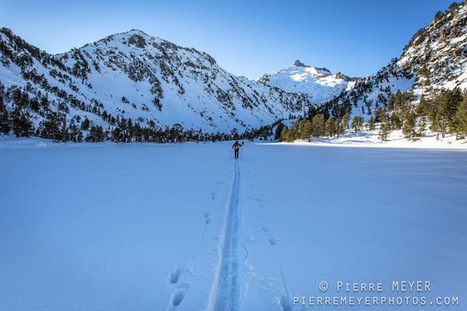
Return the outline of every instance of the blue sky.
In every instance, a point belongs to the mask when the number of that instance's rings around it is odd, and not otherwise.
[[[437,11],[447,9],[453,0],[356,0],[352,1],[338,0],[290,0],[286,1],[264,0],[241,0],[165,1],[153,0],[111,1],[69,0],[60,2],[48,0],[8,0],[0,6],[0,27],[7,27],[27,41],[51,53],[59,53],[103,38],[111,34],[138,28],[151,35],[165,39],[186,47],[194,47],[213,56],[222,67],[234,74],[256,79],[264,73],[273,73],[291,66],[296,59],[313,66],[326,67],[333,72],[339,71],[351,76],[365,76],[373,74],[393,58],[400,55],[403,48],[418,29],[426,26],[433,18]]]

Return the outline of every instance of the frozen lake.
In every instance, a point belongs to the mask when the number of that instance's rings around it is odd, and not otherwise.
[[[355,302],[354,310],[418,309],[424,300],[436,310],[453,309],[436,304],[448,297],[451,304],[458,299],[459,310],[467,308],[467,151],[448,150],[324,147],[297,145],[247,143],[237,163],[230,155],[230,143],[156,145],[152,144],[72,144],[60,145],[40,143],[10,144],[3,141],[0,150],[0,310],[312,310],[318,308],[309,304],[311,297],[316,305],[319,297],[347,297],[347,306],[327,306],[328,310],[348,310],[350,298],[371,297],[371,307]],[[371,284],[381,284],[382,291],[369,292]],[[404,298],[402,306],[397,308],[397,297],[409,297],[409,302]],[[326,281],[329,288],[321,292],[319,283]],[[416,281],[423,282],[422,291],[416,291]],[[396,305],[389,305],[392,296]]]

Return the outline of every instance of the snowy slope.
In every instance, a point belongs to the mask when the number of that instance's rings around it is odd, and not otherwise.
[[[88,117],[93,123],[112,128],[120,118],[132,119],[143,127],[152,126],[160,127],[179,125],[185,129],[200,130],[211,133],[228,133],[235,128],[240,132],[272,123],[279,119],[287,118],[291,115],[303,115],[311,104],[304,96],[293,94],[242,78],[237,78],[219,67],[212,57],[193,48],[184,48],[167,41],[150,36],[139,30],[113,35],[99,41],[60,55],[51,55],[27,44],[5,27],[0,33],[1,50],[0,79],[7,93],[15,87],[27,92],[29,98],[39,98],[47,94],[50,106],[40,108],[44,111],[29,111],[33,116],[35,126],[39,124],[48,110],[65,112],[68,124],[72,121],[78,124]],[[6,98],[7,107],[11,112],[15,107],[10,98]]]
[[[397,62],[398,67],[409,68],[417,77],[414,89],[419,94],[426,92],[428,88],[441,89],[441,88],[452,89],[456,87],[463,89],[467,89],[467,4],[465,1],[458,5],[454,3],[447,12],[438,12],[433,21],[425,28],[420,29],[414,36]]]
[[[289,92],[305,94],[309,97],[312,103],[318,104],[329,100],[338,95],[343,91],[352,88],[355,82],[355,80],[339,73],[333,75],[328,69],[308,66],[297,60],[291,68],[284,69],[273,75],[267,74],[263,75],[258,81],[264,84],[273,86]]]
[[[9,142],[0,137],[0,310],[156,310],[160,311],[237,310],[253,311],[344,310],[419,310],[424,308],[405,301],[405,297],[427,297],[427,310],[465,310],[467,301],[467,237],[466,233],[467,159],[465,151],[440,150],[322,147],[285,144],[247,144],[238,163],[228,157],[231,143],[185,144],[58,144],[40,139],[17,139]],[[402,305],[366,306],[304,306],[294,302],[294,297],[403,297]],[[393,281],[431,281],[431,292],[393,292],[390,287]],[[383,283],[382,293],[336,291],[337,281],[353,283]],[[459,297],[459,306],[436,306],[436,297]],[[328,292],[320,292],[318,283],[328,281]]]
[[[362,115],[367,121],[377,107],[381,107],[386,105],[391,94],[395,94],[399,91],[403,92],[410,91],[416,96],[413,104],[417,105],[422,95],[428,98],[432,98],[438,89],[453,89],[458,86],[463,90],[467,88],[467,3],[463,2],[459,4],[453,3],[447,11],[438,13],[430,24],[416,33],[407,45],[399,58],[395,58],[375,75],[366,79],[356,82],[354,88],[325,103],[326,107],[331,111],[340,112],[351,112],[352,116]]]

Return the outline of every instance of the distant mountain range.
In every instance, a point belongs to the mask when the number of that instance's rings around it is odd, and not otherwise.
[[[72,123],[82,128],[81,123],[87,119],[91,125],[98,125],[110,131],[117,126],[120,120],[130,120],[142,127],[163,128],[175,126],[179,129],[201,131],[205,133],[240,133],[271,124],[279,120],[304,115],[312,104],[307,96],[290,92],[233,75],[218,66],[212,57],[193,48],[184,48],[167,41],[150,36],[139,30],[113,35],[99,41],[60,55],[51,55],[30,45],[4,27],[0,32],[0,81],[3,87],[1,93],[7,111],[11,112],[20,107],[37,131],[48,115],[60,113],[68,125]],[[21,93],[19,97],[28,98],[28,103],[19,105],[13,97],[14,92]],[[29,104],[30,100],[47,103],[34,108]],[[86,137],[86,129],[81,129]]]
[[[222,134],[228,139],[234,134],[249,133],[253,136],[258,135],[257,129],[267,129],[269,135],[273,125],[281,120],[304,117],[311,110],[324,109],[337,118],[347,113],[369,119],[377,108],[387,104],[391,95],[399,91],[412,91],[416,105],[423,94],[428,96],[438,89],[467,88],[467,30],[467,6],[464,2],[460,4],[453,3],[447,11],[438,13],[432,23],[415,34],[399,58],[394,59],[374,76],[363,79],[352,78],[340,73],[332,74],[328,69],[308,66],[297,60],[294,65],[275,74],[266,74],[256,81],[234,76],[220,67],[210,55],[192,48],[185,48],[159,38],[150,36],[137,29],[114,35],[63,54],[52,55],[29,44],[5,27],[0,30],[0,132],[7,133],[12,130],[19,136],[35,135],[60,140],[80,141],[99,132],[99,140],[110,139],[118,141],[150,140],[154,135],[165,136],[190,130],[193,140],[203,133]]]

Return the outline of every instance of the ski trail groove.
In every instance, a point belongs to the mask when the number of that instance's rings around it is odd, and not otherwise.
[[[241,290],[240,267],[241,263],[240,252],[240,235],[242,217],[240,212],[239,203],[240,169],[237,161],[235,161],[234,169],[234,173],[229,196],[226,206],[224,226],[219,245],[219,260],[217,265],[215,278],[211,289],[207,311],[236,311],[240,310],[241,302]]]

